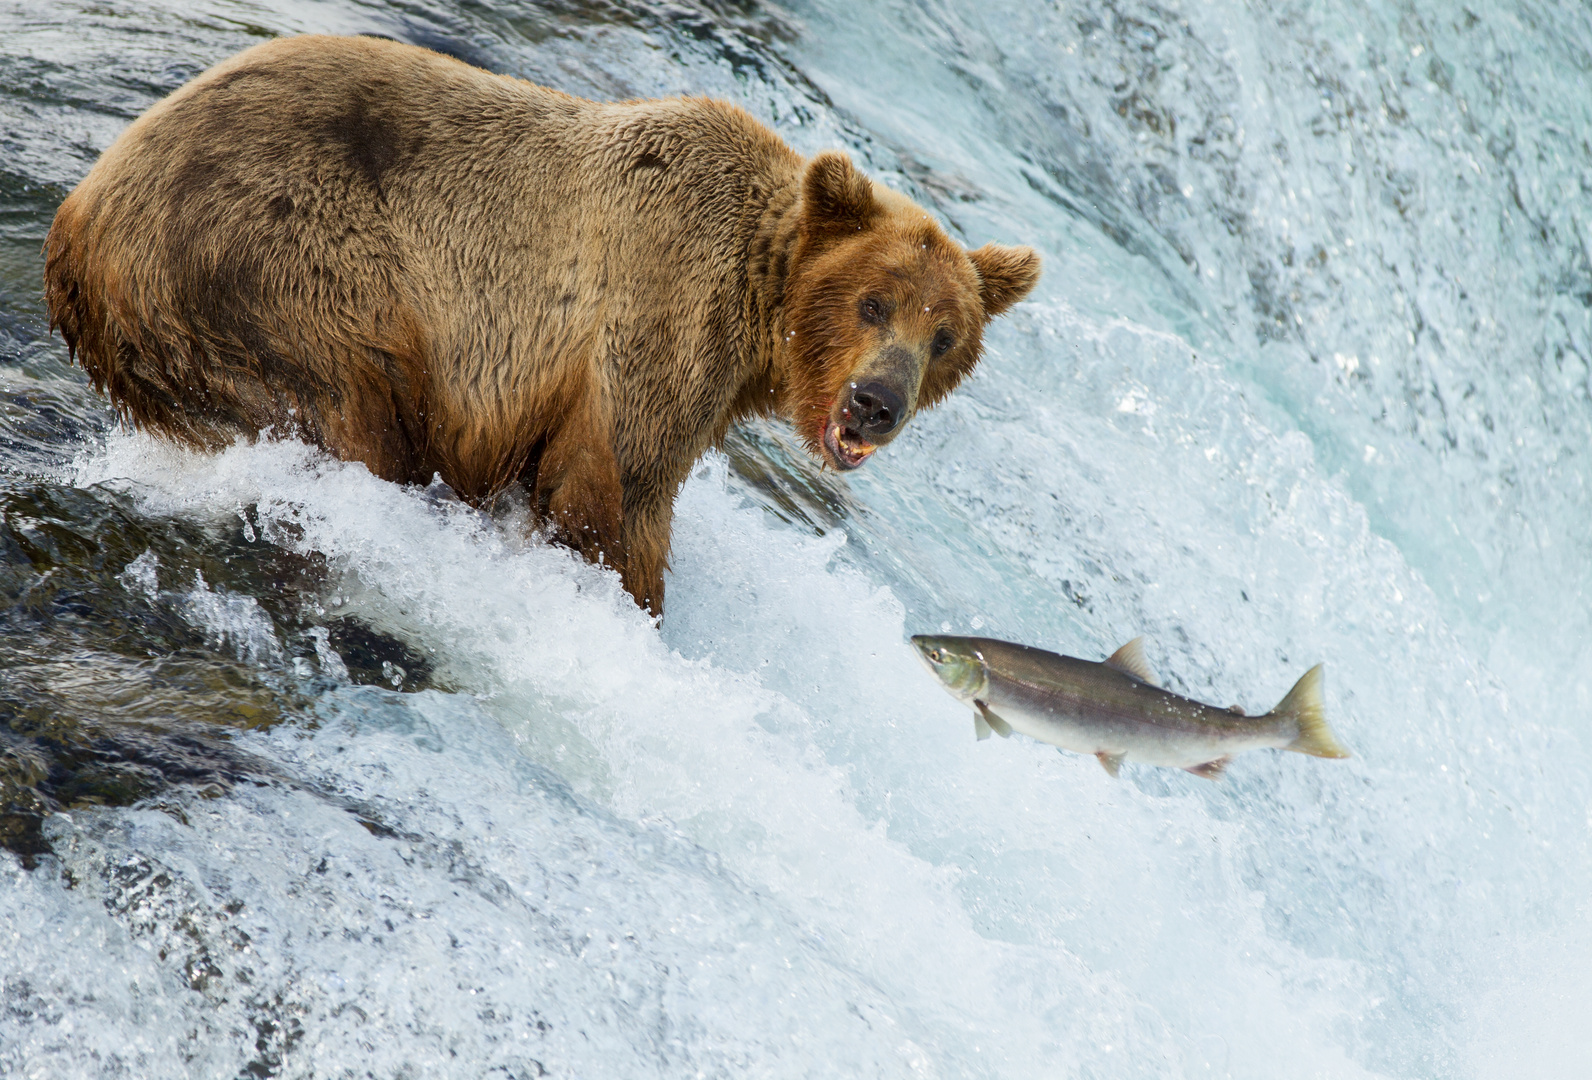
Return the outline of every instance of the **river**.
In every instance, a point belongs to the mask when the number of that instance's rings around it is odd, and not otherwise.
[[[231,1077],[1574,1077],[1592,1072],[1592,457],[1592,8],[1539,2],[1139,0],[685,1],[4,1],[0,24],[0,1075],[32,1078]],[[678,497],[667,620],[655,628],[606,573],[526,537],[513,508],[489,517],[281,442],[195,455],[123,429],[45,325],[39,249],[55,207],[130,119],[207,66],[269,36],[304,32],[381,33],[589,97],[710,94],[742,104],[804,154],[835,146],[927,207],[964,243],[1031,243],[1046,259],[1035,295],[991,326],[977,375],[855,474],[821,471],[781,424],[749,425],[701,463]],[[975,742],[970,714],[932,682],[905,636],[932,631],[991,634],[1097,660],[1139,634],[1168,687],[1262,712],[1318,661],[1347,762],[1262,751],[1238,758],[1221,784],[1130,763],[1115,781],[1094,761],[1017,738]]]

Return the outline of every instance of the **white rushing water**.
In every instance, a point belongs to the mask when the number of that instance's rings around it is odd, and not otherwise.
[[[678,501],[667,621],[655,628],[604,573],[484,516],[284,443],[195,456],[126,432],[84,449],[66,482],[122,489],[149,520],[245,521],[256,542],[325,555],[324,614],[352,614],[429,658],[436,689],[410,694],[351,684],[334,653],[280,641],[256,602],[143,556],[122,573],[128,593],[170,607],[241,658],[281,671],[315,702],[308,718],[236,738],[269,783],[51,818],[45,870],[0,861],[0,1074],[23,1076],[1578,1077],[1592,1070],[1591,1000],[1592,664],[1592,18],[1583,7],[959,2],[857,6],[819,0],[781,12],[777,43],[632,25],[548,39],[506,5],[432,15],[358,4],[280,11],[212,2],[211,16],[271,29],[451,33],[500,68],[603,97],[703,91],[740,100],[804,152],[836,144],[934,209],[966,242],[1032,242],[1048,260],[1039,292],[993,328],[976,378],[855,475],[820,474],[776,425],[753,428],[731,451],[781,461],[809,495],[779,500],[715,453],[699,466]],[[1166,684],[1200,699],[1268,709],[1312,663],[1327,663],[1329,713],[1351,761],[1262,752],[1239,758],[1222,784],[1137,766],[1112,781],[1095,762],[1018,739],[974,743],[971,719],[917,664],[905,635],[938,629],[1005,637],[1094,659],[1141,633]],[[126,6],[152,26],[176,9]]]

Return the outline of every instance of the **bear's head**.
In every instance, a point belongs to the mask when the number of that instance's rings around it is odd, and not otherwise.
[[[938,403],[972,371],[980,357],[983,325],[1031,292],[1040,274],[1040,258],[1031,248],[989,244],[969,252],[948,237],[927,212],[900,194],[872,183],[842,154],[825,151],[810,161],[803,179],[796,243],[785,283],[785,408],[809,449],[841,470],[855,468],[880,446],[894,438],[914,412]]]

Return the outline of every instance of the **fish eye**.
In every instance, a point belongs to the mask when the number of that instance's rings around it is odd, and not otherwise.
[[[937,663],[941,661],[942,657],[941,651],[938,649],[932,649],[929,654],[929,659],[933,662]]]

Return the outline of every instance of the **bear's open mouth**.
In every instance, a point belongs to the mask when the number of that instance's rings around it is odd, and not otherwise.
[[[833,464],[841,470],[855,469],[870,455],[877,449],[876,445],[865,441],[859,433],[849,430],[840,423],[831,423],[826,429],[823,442]]]

